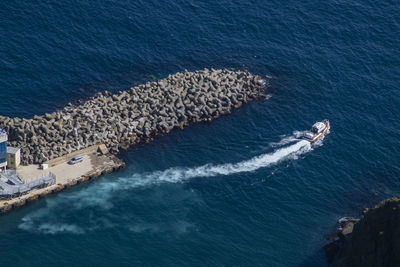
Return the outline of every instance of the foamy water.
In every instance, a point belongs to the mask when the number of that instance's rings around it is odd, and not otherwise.
[[[118,195],[121,191],[132,190],[139,187],[151,186],[162,183],[176,183],[183,182],[187,180],[207,177],[226,176],[248,172],[255,172],[261,168],[266,168],[286,160],[296,160],[302,155],[311,151],[312,147],[309,141],[296,139],[293,137],[285,137],[281,140],[279,148],[272,152],[263,154],[237,163],[215,164],[211,163],[196,167],[174,167],[161,171],[157,171],[149,173],[138,173],[125,177],[121,177],[115,180],[100,181],[83,190],[71,193],[66,192],[53,199],[46,200],[47,206],[23,218],[18,228],[29,231],[36,231],[47,234],[72,233],[77,234],[81,234],[87,231],[95,230],[99,228],[86,225],[69,224],[54,218],[54,214],[57,214],[57,209],[63,206],[67,206],[75,210],[80,210],[92,207],[99,208],[106,210],[113,208],[112,198]],[[150,228],[142,226],[129,226],[129,229],[148,229]],[[286,146],[288,140],[297,142],[296,143]]]

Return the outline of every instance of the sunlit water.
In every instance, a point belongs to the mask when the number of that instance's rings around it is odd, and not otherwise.
[[[207,67],[247,69],[256,75],[271,76],[270,99],[253,102],[236,111],[209,124],[197,124],[133,149],[121,155],[128,168],[39,201],[0,218],[0,266],[74,266],[169,265],[202,266],[206,265],[279,266],[326,266],[322,248],[326,235],[334,228],[336,220],[344,216],[358,216],[361,209],[382,199],[399,193],[400,82],[399,31],[399,4],[395,1],[307,1],[221,1],[171,1],[163,3],[151,1],[32,1],[0,3],[1,28],[0,57],[0,115],[30,117],[59,109],[68,103],[93,95],[97,91],[127,89],[130,85],[164,77],[170,73]],[[317,146],[299,138],[299,132],[310,128],[314,121],[328,118],[332,125],[331,133]]]

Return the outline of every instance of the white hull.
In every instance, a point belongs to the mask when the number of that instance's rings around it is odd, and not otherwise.
[[[304,138],[312,143],[324,138],[330,131],[330,122],[327,120],[323,120],[325,121],[315,123],[310,131],[306,131],[303,136]]]

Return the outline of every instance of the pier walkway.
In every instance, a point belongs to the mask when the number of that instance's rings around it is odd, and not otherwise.
[[[49,186],[44,188],[34,189],[25,194],[18,197],[7,200],[0,200],[0,213],[5,213],[17,207],[22,206],[46,195],[58,192],[75,185],[88,180],[94,179],[106,173],[110,173],[125,166],[125,163],[120,160],[112,154],[103,155],[102,153],[97,152],[99,145],[91,147],[48,162],[49,168],[44,170],[37,165],[20,166],[16,172],[24,184],[22,186],[35,182],[37,177],[43,177],[50,174],[55,176],[55,184]],[[73,165],[68,164],[68,160],[77,155],[83,155],[83,161]],[[0,186],[11,188],[5,183],[0,181]]]

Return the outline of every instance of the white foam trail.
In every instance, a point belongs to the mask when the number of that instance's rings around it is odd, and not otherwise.
[[[274,142],[270,143],[270,146],[273,147],[279,147],[292,143],[296,141],[299,141],[298,137],[297,137],[293,135],[289,136],[283,136],[281,140],[278,142]]]
[[[116,192],[124,190],[157,184],[164,182],[175,183],[181,182],[190,179],[204,177],[212,177],[224,175],[230,175],[247,172],[252,172],[261,168],[265,168],[284,160],[291,159],[297,159],[300,155],[308,152],[312,150],[311,143],[305,140],[301,140],[296,143],[289,146],[278,149],[271,153],[263,154],[241,162],[215,165],[211,164],[191,168],[179,167],[170,168],[163,171],[157,171],[145,174],[136,174],[126,177],[121,177],[113,180],[101,181],[86,189],[69,194],[59,195],[59,200],[64,200],[74,204],[75,208],[99,207],[100,206],[104,209],[109,209],[113,207],[111,199]]]
[[[261,155],[242,162],[232,164],[232,163],[216,165],[208,164],[199,167],[191,168],[173,168],[160,172],[151,173],[148,178],[156,178],[160,181],[177,182],[193,178],[204,177],[212,177],[220,175],[230,175],[245,172],[252,172],[262,168],[264,168],[277,163],[290,157],[291,156],[295,159],[301,154],[305,153],[311,150],[310,141],[302,140],[292,145],[279,149],[274,152]]]
[[[50,212],[45,211],[50,211],[55,208],[50,207],[47,209],[41,209],[35,214],[33,216],[29,215],[23,218],[22,217],[22,222],[18,227],[23,230],[30,231],[34,231],[49,234],[69,233],[76,234],[84,234],[84,229],[74,224],[58,223],[44,222],[43,224],[41,219],[49,216]],[[39,220],[41,223],[37,223]]]
[[[165,182],[174,183],[181,182],[190,179],[202,177],[212,177],[224,175],[230,175],[247,172],[253,172],[261,168],[265,168],[288,159],[296,159],[301,155],[313,150],[309,141],[301,140],[291,145],[280,148],[273,152],[260,155],[247,160],[236,163],[218,164],[220,165],[207,164],[202,166],[191,168],[176,167],[161,171],[157,171],[146,174],[135,174],[128,177],[121,177],[117,179],[101,181],[85,189],[71,193],[59,195],[54,199],[46,200],[47,206],[23,218],[19,228],[24,230],[37,231],[46,234],[57,234],[64,233],[81,234],[88,231],[109,227],[103,222],[92,222],[93,225],[79,225],[63,223],[56,215],[61,207],[68,207],[68,210],[77,210],[91,208],[100,208],[105,210],[113,208],[113,197],[121,191]],[[141,231],[141,229],[136,228],[132,228],[131,231]]]
[[[294,130],[293,135],[295,138],[300,138],[304,135],[305,131],[295,131]]]
[[[299,155],[309,152],[312,148],[310,142],[305,140],[301,140],[296,143],[286,147],[281,148],[273,152],[254,157],[248,160],[236,163],[218,164],[220,165],[207,164],[202,166],[190,168],[180,167],[169,168],[163,171],[157,171],[146,174],[135,174],[129,177],[121,177],[115,180],[97,184],[87,189],[98,193],[96,195],[101,195],[103,199],[107,192],[115,191],[139,187],[162,182],[169,182],[174,183],[184,181],[190,179],[204,177],[212,177],[222,175],[231,175],[246,172],[252,172],[262,168],[268,167],[279,162],[290,158],[293,159],[297,159]],[[96,205],[99,199],[93,195],[93,197],[86,197],[92,204]]]

